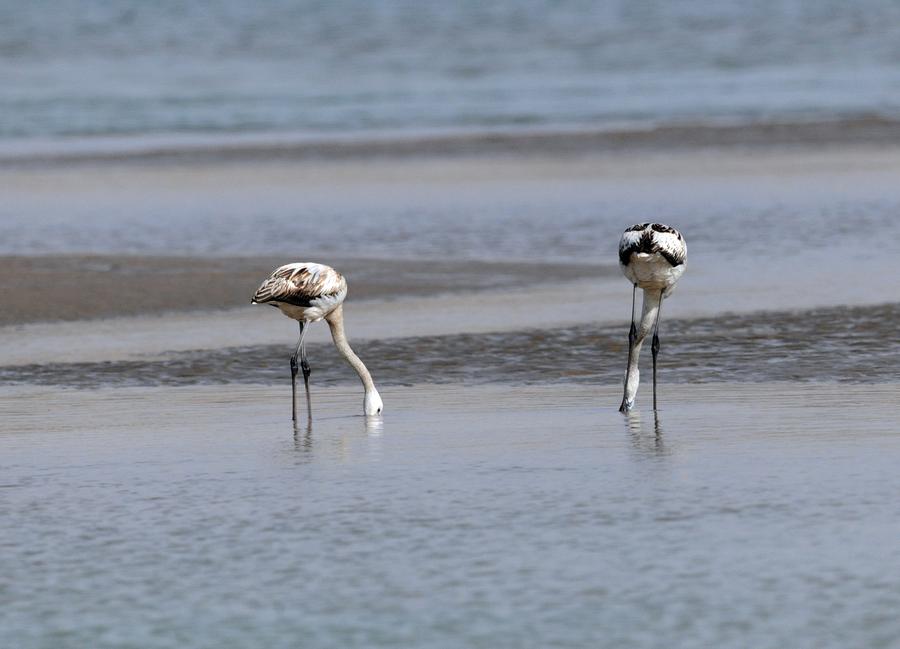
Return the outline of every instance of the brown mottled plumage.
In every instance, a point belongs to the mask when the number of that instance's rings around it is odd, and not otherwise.
[[[250,303],[271,303],[275,306],[288,305],[306,310],[312,307],[322,312],[302,318],[313,321],[321,319],[328,311],[339,303],[338,297],[346,294],[347,285],[343,276],[332,268],[321,264],[306,262],[300,262],[279,267],[261,284],[252,298]]]

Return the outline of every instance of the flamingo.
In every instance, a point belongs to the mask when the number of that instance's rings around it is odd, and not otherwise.
[[[638,363],[643,341],[652,329],[653,333],[651,348],[653,363],[653,409],[657,409],[657,359],[659,348],[658,328],[662,300],[669,296],[685,269],[687,249],[684,238],[675,228],[659,223],[640,223],[625,229],[619,244],[619,258],[621,269],[633,286],[628,362],[624,383],[624,395],[619,410],[624,413],[632,410],[639,383],[639,372]],[[636,288],[643,289],[643,302],[640,328],[636,327],[634,311]]]
[[[348,290],[345,278],[337,271],[326,265],[308,262],[296,262],[279,267],[260,285],[251,299],[251,304],[269,304],[280,309],[283,314],[299,322],[300,336],[295,351],[290,360],[292,387],[292,416],[296,423],[296,377],[298,370],[297,361],[299,356],[305,384],[308,414],[310,411],[309,377],[311,372],[306,355],[305,336],[311,323],[325,319],[330,328],[334,344],[338,351],[359,376],[364,388],[364,412],[367,416],[380,414],[383,409],[383,402],[365,365],[350,347],[345,334],[343,322],[343,304]]]

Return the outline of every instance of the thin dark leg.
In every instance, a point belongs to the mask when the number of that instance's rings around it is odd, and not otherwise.
[[[303,351],[304,379],[308,380],[308,365],[305,360],[304,342],[305,330],[305,322],[299,322],[300,332],[300,336],[295,351],[290,360],[292,389],[292,420],[296,423],[296,376],[298,372],[298,357]],[[307,399],[308,397],[308,383],[307,385]]]
[[[631,321],[629,333],[628,362],[630,364],[631,355],[637,336],[637,331],[634,317],[635,297],[637,287],[636,283],[633,287],[633,291],[631,313]],[[623,390],[624,390],[622,402],[620,406],[619,411],[623,413],[627,411],[627,390],[628,366],[627,364]]]
[[[311,423],[311,400],[309,386],[309,378],[311,373],[311,369],[308,363],[305,346],[304,336],[301,335],[300,351],[301,357],[301,367],[303,374],[307,406],[308,417]]]
[[[655,412],[657,408],[657,358],[659,350],[659,345],[658,330],[661,307],[663,299],[662,291],[661,289],[660,301],[657,310],[651,347],[653,366],[653,408]]]
[[[298,369],[297,366],[297,360],[296,355],[292,355],[290,360],[292,391],[292,421],[296,422],[296,377]]]

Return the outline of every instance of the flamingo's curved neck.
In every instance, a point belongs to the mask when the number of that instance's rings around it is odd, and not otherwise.
[[[348,343],[344,329],[343,320],[343,309],[342,305],[338,305],[339,306],[325,316],[325,318],[330,328],[334,343],[338,351],[346,360],[357,373],[367,393],[375,391],[374,383],[370,374],[365,365],[352,349]]]

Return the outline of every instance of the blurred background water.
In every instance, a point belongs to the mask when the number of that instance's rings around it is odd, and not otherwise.
[[[196,2],[121,0],[68,0],[25,3],[3,0],[0,4],[0,139],[123,134],[268,132],[275,131],[337,133],[391,130],[575,127],[611,128],[684,122],[744,122],[900,116],[900,5],[892,0],[739,0],[662,2],[551,0],[440,1],[398,0],[363,1],[211,0]]]

